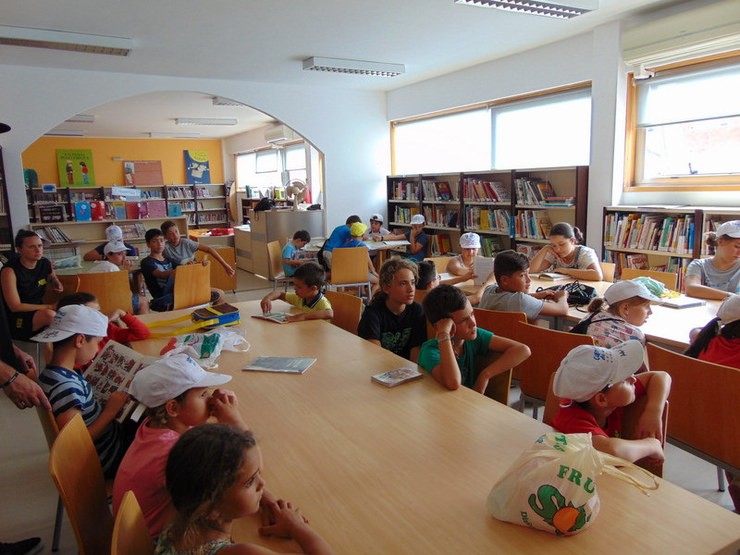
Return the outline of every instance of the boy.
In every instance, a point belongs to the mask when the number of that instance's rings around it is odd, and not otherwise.
[[[54,344],[51,362],[40,374],[39,381],[50,402],[57,424],[60,429],[77,414],[81,414],[90,433],[101,461],[104,475],[108,478],[113,477],[128,445],[122,430],[114,418],[129,399],[129,395],[123,391],[112,392],[103,408],[93,394],[92,386],[75,369],[88,363],[98,351],[98,345],[107,334],[108,320],[101,312],[80,304],[60,308],[48,328],[31,339],[36,341]]]
[[[484,394],[491,378],[516,366],[530,356],[530,350],[526,345],[510,339],[495,336],[490,331],[477,328],[472,306],[463,292],[454,286],[440,285],[429,292],[426,296],[423,304],[426,317],[435,329],[436,337],[427,341],[422,345],[419,357],[419,365],[432,375],[437,382],[451,390],[456,390],[462,385]],[[478,355],[486,354],[491,351],[502,353],[495,361],[478,372],[475,368],[475,360]]]
[[[376,237],[381,237],[390,234],[389,230],[383,227],[384,219],[382,215],[378,213],[373,213],[370,218],[370,230],[365,237],[368,239],[373,239]]]
[[[321,257],[328,268],[331,269],[331,260],[333,249],[341,247],[345,245],[345,243],[351,240],[350,228],[354,223],[361,222],[361,218],[356,215],[351,215],[346,220],[345,225],[339,226],[334,229],[329,237],[325,242],[320,252]]]
[[[426,324],[422,307],[415,300],[416,281],[418,276],[416,264],[406,259],[392,258],[385,262],[381,268],[379,280],[381,291],[374,295],[369,306],[364,310],[358,326],[358,335],[415,363],[418,358],[419,349],[426,336]]]
[[[530,294],[529,289],[531,281],[528,270],[529,262],[525,255],[511,250],[506,250],[497,254],[494,260],[493,274],[497,285],[490,284],[490,277],[481,288],[482,294],[478,308],[501,311],[524,312],[530,322],[541,316],[566,316],[568,311],[566,291],[543,291]],[[551,299],[552,303],[544,302]]]
[[[664,460],[662,445],[662,415],[671,384],[670,376],[664,372],[645,372],[633,375],[642,365],[644,353],[642,344],[636,340],[629,340],[612,349],[586,345],[579,346],[570,351],[561,363],[555,375],[553,386],[554,394],[567,402],[561,401],[560,407],[552,422],[554,428],[564,433],[591,433],[594,448],[632,462],[648,457]],[[622,409],[645,394],[648,399],[644,412],[640,418],[636,436],[642,439],[621,439]]]
[[[129,256],[137,256],[138,250],[133,245],[123,242],[123,233],[120,227],[114,224],[106,228],[105,230],[107,242],[101,244],[89,251],[83,256],[83,260],[89,261],[107,260],[107,255],[104,251],[106,245],[111,242],[122,242],[126,247],[126,254]]]
[[[272,311],[272,301],[277,299],[285,301],[301,310],[299,314],[291,314],[286,317],[288,322],[293,322],[316,319],[333,319],[333,312],[330,302],[323,294],[325,283],[325,272],[316,262],[307,262],[298,268],[293,277],[295,293],[289,293],[274,291],[265,296],[260,303],[264,314]]]
[[[348,248],[363,247],[367,249],[367,245],[363,242],[363,238],[367,229],[366,225],[360,222],[356,222],[350,225],[350,239],[341,246],[335,248]],[[377,271],[376,271],[368,250],[367,264],[368,270],[368,280],[371,285],[370,297],[377,291],[377,289],[379,280]]]
[[[128,249],[122,241],[111,241],[106,243],[104,248],[105,260],[96,263],[89,271],[89,273],[98,273],[113,272],[131,269],[131,261],[126,259]],[[147,298],[141,292],[141,285],[135,285],[143,279],[140,271],[136,271],[134,275],[129,276],[130,285],[132,286],[132,306],[134,314],[145,314],[149,312],[149,303]]]
[[[164,255],[165,239],[160,229],[152,228],[145,233],[145,240],[150,250],[150,254],[141,261],[141,270],[149,291],[153,298],[149,306],[152,311],[171,311],[174,301],[174,278],[177,262]]]
[[[401,234],[390,234],[374,240],[408,240],[410,244],[407,248],[407,257],[416,262],[419,262],[425,259],[428,240],[428,235],[424,233],[425,217],[420,214],[416,214],[410,219],[411,230]]]
[[[124,493],[129,490],[134,491],[146,521],[151,537],[156,538],[168,524],[174,512],[165,484],[165,469],[169,451],[182,433],[190,428],[204,423],[214,416],[217,421],[246,430],[246,426],[238,410],[236,396],[232,391],[217,389],[211,393],[213,387],[221,386],[231,380],[232,376],[204,371],[192,358],[185,354],[178,354],[157,361],[141,369],[135,375],[129,387],[132,396],[147,407],[147,417],[138,428],[136,435],[121,463],[115,478],[112,495],[114,513],[118,512]]]
[[[291,241],[287,242],[282,251],[283,267],[283,272],[286,277],[291,277],[295,274],[296,268],[307,261],[304,259],[294,259],[295,253],[304,247],[310,242],[311,238],[309,232],[305,230],[300,230],[295,232]]]

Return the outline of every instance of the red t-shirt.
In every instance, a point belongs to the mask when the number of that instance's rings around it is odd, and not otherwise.
[[[706,349],[699,354],[698,358],[705,361],[732,367],[740,369],[740,339],[730,339],[720,336],[716,336],[710,342]]]

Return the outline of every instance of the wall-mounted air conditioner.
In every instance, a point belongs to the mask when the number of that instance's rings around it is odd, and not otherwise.
[[[278,144],[297,139],[298,135],[286,125],[281,124],[279,125],[275,125],[267,129],[264,134],[264,137],[267,142],[273,144]]]

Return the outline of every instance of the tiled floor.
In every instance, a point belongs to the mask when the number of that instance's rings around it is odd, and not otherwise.
[[[35,410],[17,410],[4,395],[0,394],[0,502],[0,540],[6,541],[41,535],[46,545],[44,553],[50,554],[57,494],[47,470],[48,450]],[[668,444],[666,451],[665,479],[681,486],[732,511],[731,501],[727,493],[718,492],[715,467]],[[235,295],[230,293],[227,298],[231,302],[258,299],[272,289],[270,283],[240,271],[238,278],[240,292]],[[59,555],[72,555],[78,552],[73,534],[65,516]],[[511,399],[518,400],[518,391],[513,389]]]

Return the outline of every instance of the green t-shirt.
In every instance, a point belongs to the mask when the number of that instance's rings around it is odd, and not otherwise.
[[[475,340],[465,341],[463,351],[460,357],[456,357],[457,362],[461,373],[462,383],[465,387],[472,388],[476,382],[479,372],[475,367],[476,356],[488,353],[490,341],[494,334],[486,329],[478,328]],[[438,343],[436,339],[430,339],[422,344],[417,364],[430,373],[434,367],[440,365],[440,353]]]

